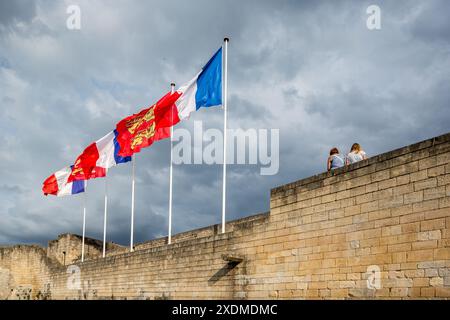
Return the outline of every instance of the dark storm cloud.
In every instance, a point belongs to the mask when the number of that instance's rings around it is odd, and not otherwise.
[[[71,163],[88,144],[106,134],[118,120],[151,104],[168,91],[170,81],[180,85],[193,77],[220,45],[224,35],[231,38],[229,49],[229,128],[280,128],[280,172],[273,176],[260,176],[258,166],[230,165],[228,170],[227,217],[231,219],[269,210],[269,188],[323,171],[328,150],[335,145],[345,153],[353,142],[359,141],[370,155],[386,151],[449,131],[450,74],[448,1],[381,1],[382,30],[370,31],[366,28],[366,9],[371,1],[147,1],[99,1],[0,1],[0,8],[0,154],[2,182],[0,186],[0,243],[35,242],[43,243],[63,232],[81,233],[83,195],[61,198],[42,196],[40,189],[43,180],[53,172]],[[169,141],[160,141],[137,155],[136,208],[136,243],[167,235]],[[179,232],[220,222],[221,206],[222,168],[217,165],[182,165],[174,167],[174,231]],[[129,243],[131,187],[129,163],[113,168],[108,175],[109,212],[108,239],[125,245]],[[87,236],[102,238],[104,179],[89,182],[87,195],[88,211]],[[203,109],[178,126],[193,132],[193,121],[203,121],[203,129],[223,127],[221,108]],[[66,28],[66,6],[79,3],[82,13],[82,30],[71,31]]]
[[[445,43],[448,45],[448,40],[450,37],[450,19],[448,19],[448,12],[450,12],[450,1],[441,0],[439,1],[435,1],[425,6],[424,10],[419,13],[411,24],[411,31],[414,36],[426,42],[433,42],[437,41]]]
[[[15,23],[22,22],[28,22],[35,16],[36,12],[36,3],[32,1],[24,0],[15,0],[13,1],[5,0],[0,2],[0,24],[4,27],[10,26]]]

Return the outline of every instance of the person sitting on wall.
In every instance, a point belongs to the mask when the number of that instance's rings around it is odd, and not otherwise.
[[[346,159],[346,163],[347,165],[355,163],[359,161],[367,159],[366,153],[362,150],[360,145],[358,143],[354,143],[351,148],[350,152],[348,154]]]
[[[335,147],[330,150],[330,154],[327,161],[327,170],[329,171],[336,168],[343,167],[345,163],[343,156],[342,156],[339,154],[339,150]]]

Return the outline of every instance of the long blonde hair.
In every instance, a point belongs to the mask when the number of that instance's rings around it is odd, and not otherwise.
[[[361,147],[358,143],[354,143],[351,148],[350,152],[356,151],[357,153],[361,151]]]

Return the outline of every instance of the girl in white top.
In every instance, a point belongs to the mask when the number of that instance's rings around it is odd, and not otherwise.
[[[347,165],[358,162],[359,161],[367,159],[366,153],[363,151],[358,143],[354,143],[351,148],[350,152],[347,156],[346,161]]]

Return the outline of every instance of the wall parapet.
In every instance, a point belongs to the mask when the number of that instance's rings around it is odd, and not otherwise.
[[[425,151],[422,155],[419,151],[435,146],[442,145],[442,148],[438,148],[433,152],[440,153],[448,152],[448,147],[445,143],[450,141],[450,133],[435,137],[407,146],[403,147],[374,156],[362,161],[327,172],[320,173],[313,176],[282,185],[271,189],[271,198],[286,196],[285,192],[300,187],[314,184],[315,183],[326,180],[326,181],[323,185],[331,184],[338,179],[332,177],[338,177],[345,180],[351,179],[361,174],[366,174],[366,172],[356,173],[355,171],[363,168],[373,166],[371,170],[376,171],[386,169],[394,166],[403,164],[409,161],[414,161],[424,158],[428,155]],[[415,157],[407,156],[411,153],[418,153]],[[393,158],[399,158],[395,162]]]

